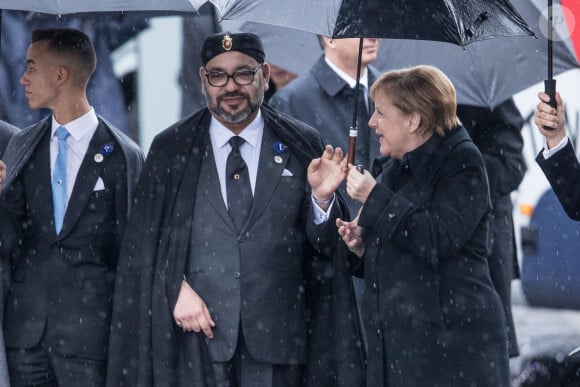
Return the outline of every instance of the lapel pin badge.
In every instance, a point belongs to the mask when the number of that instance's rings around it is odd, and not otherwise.
[[[276,142],[274,145],[274,149],[276,153],[274,160],[276,163],[280,164],[283,162],[283,158],[280,155],[286,152],[287,147],[284,143],[280,142]]]
[[[94,157],[95,162],[99,163],[103,161],[104,160],[104,156],[108,156],[109,155],[113,152],[114,148],[114,144],[111,142],[102,145],[99,151]]]

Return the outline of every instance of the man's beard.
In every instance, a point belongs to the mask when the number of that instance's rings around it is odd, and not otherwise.
[[[219,117],[224,121],[231,124],[236,124],[244,121],[258,110],[263,100],[263,90],[261,84],[256,91],[254,98],[255,102],[253,103],[250,95],[238,91],[234,92],[225,93],[217,97],[215,103],[209,95],[206,95],[206,102],[210,111]],[[240,97],[241,95],[247,102],[247,106],[241,111],[235,114],[230,113],[221,107],[222,99],[228,97]]]

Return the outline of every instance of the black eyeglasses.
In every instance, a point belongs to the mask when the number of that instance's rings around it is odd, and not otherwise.
[[[264,63],[260,63],[254,70],[243,70],[237,71],[232,74],[230,74],[223,72],[209,72],[205,68],[205,75],[210,85],[216,87],[221,87],[226,86],[230,78],[239,86],[250,85],[254,80],[255,74]]]

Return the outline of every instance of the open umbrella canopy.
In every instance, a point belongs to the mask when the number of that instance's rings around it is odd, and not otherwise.
[[[456,88],[459,102],[463,104],[493,108],[513,95],[545,79],[548,75],[548,41],[546,35],[547,17],[545,0],[516,0],[514,4],[518,12],[528,23],[537,38],[516,37],[475,42],[463,48],[436,42],[401,40],[386,40],[381,43],[379,56],[375,65],[383,71],[422,64],[428,64],[438,67],[448,75]],[[553,73],[558,74],[580,66],[579,58],[574,50],[567,23],[561,22],[554,26],[552,41],[553,47]],[[562,12],[554,12],[555,20],[565,20]],[[559,0],[554,0],[554,5],[559,4]]]
[[[307,0],[97,0],[0,0],[0,9],[22,10],[56,14],[122,11],[161,11],[196,12],[203,4],[210,2],[216,7],[222,19],[260,22],[292,28],[333,37],[369,37],[432,40],[448,42],[463,46],[472,42],[502,36],[530,34],[525,22],[517,13],[508,0],[363,0],[326,0],[322,2],[314,2]]]
[[[294,0],[290,3],[286,0],[209,0],[218,10],[223,19],[252,21],[292,28],[332,37],[366,37],[429,40],[448,42],[463,46],[475,41],[503,36],[531,34],[524,21],[507,0],[413,0],[328,0],[322,3],[317,3],[310,0]],[[198,7],[208,0],[191,0],[194,6]]]
[[[22,10],[54,14],[64,14],[94,12],[138,11],[164,11],[187,12],[195,12],[199,8],[195,8],[190,0],[0,0],[0,9]]]

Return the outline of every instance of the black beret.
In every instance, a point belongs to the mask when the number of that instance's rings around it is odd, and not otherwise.
[[[250,33],[236,33],[222,32],[220,33],[211,35],[206,38],[202,45],[201,58],[204,66],[214,57],[223,53],[231,51],[237,51],[245,54],[255,59],[260,63],[263,63],[265,59],[265,55],[262,43],[260,39],[257,35]]]

